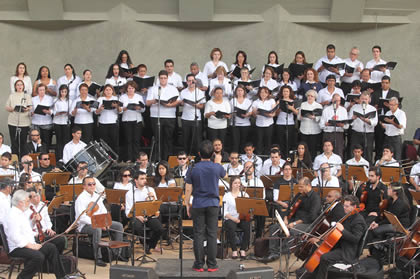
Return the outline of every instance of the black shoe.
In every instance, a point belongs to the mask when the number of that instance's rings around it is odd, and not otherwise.
[[[275,254],[271,254],[267,257],[267,261],[270,262],[272,262],[278,259],[279,259],[279,255]]]
[[[96,261],[96,265],[102,267],[106,267],[107,265],[102,259],[99,259]]]
[[[150,247],[147,247],[146,250],[146,252],[144,252],[148,255],[151,255],[152,253]]]
[[[128,262],[130,260],[128,258],[124,257],[121,255],[118,256],[118,261],[124,262]]]

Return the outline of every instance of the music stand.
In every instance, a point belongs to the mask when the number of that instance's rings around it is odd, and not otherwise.
[[[326,198],[326,197],[330,191],[339,191],[341,194],[342,190],[341,187],[322,187],[322,194],[321,198]],[[318,192],[319,190],[319,188],[313,188],[314,192]]]
[[[292,193],[291,188],[289,184],[283,184],[279,185],[279,193],[278,200],[285,201],[290,201],[292,198]],[[295,186],[299,185],[297,184],[295,184],[293,188],[293,196],[296,196],[299,192],[299,188]]]
[[[313,171],[309,169],[302,168],[302,170],[301,172],[301,168],[293,167],[292,168],[292,173],[293,177],[297,178],[298,176],[298,172],[301,176],[303,173],[303,177],[307,177],[308,178],[312,181],[315,177],[313,174]]]
[[[419,192],[415,190],[410,188],[407,190],[409,190],[413,198],[417,203],[419,206],[420,204],[420,192]]]
[[[168,209],[169,210],[168,215],[168,245],[171,244],[172,246],[172,240],[170,237],[172,229],[172,224],[171,222],[172,218],[171,205],[170,203],[177,202],[182,194],[182,188],[180,187],[157,187],[155,190],[157,198],[161,201],[165,203],[169,203]]]
[[[246,187],[245,191],[249,196],[251,198],[263,199],[264,197],[264,187]]]
[[[406,177],[402,175],[399,167],[387,167],[381,166],[382,176],[382,181],[385,182],[399,182],[401,176],[401,183],[407,183]]]
[[[70,179],[71,173],[69,172],[49,172],[44,174],[42,177],[42,181],[43,180],[45,185],[49,185],[54,188],[54,194],[56,194],[56,185],[67,184]]]
[[[364,166],[357,166],[347,165],[343,165],[341,166],[343,179],[348,180],[352,179],[353,178],[358,181],[362,181],[364,182],[368,181],[368,180]]]
[[[247,198],[243,198],[239,197],[235,199],[236,203],[237,212],[240,214],[246,215],[251,214],[251,216],[268,216],[268,212],[265,201],[261,199]]]
[[[48,213],[49,215],[53,215],[54,213],[54,228],[57,229],[56,223],[57,221],[57,215],[56,208],[57,210],[64,201],[64,196],[60,195],[61,196],[54,196],[50,203],[48,205]]]
[[[263,183],[264,187],[267,188],[272,188],[275,181],[281,177],[280,175],[269,175],[271,176],[262,175],[260,178]]]
[[[400,232],[406,235],[410,234],[408,233],[410,232],[406,230],[395,215],[390,212],[385,210],[384,213],[385,216],[393,227],[397,232]]]
[[[14,175],[0,175],[0,181],[4,181],[5,179],[9,179],[14,180]]]
[[[116,189],[105,189],[105,193],[106,197],[108,203],[113,204],[119,204],[117,205],[125,204],[125,197],[128,190]]]
[[[64,197],[64,201],[73,201],[73,190],[74,188],[74,193],[77,197],[82,191],[83,193],[83,184],[68,185],[68,184],[66,185],[61,185],[59,194],[63,196]]]

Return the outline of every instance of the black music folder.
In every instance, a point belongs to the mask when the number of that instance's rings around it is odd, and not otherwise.
[[[24,112],[24,109],[28,108],[25,106],[17,105],[14,107],[14,111],[17,112]]]
[[[225,115],[229,115],[231,114],[226,112],[220,111],[216,111],[215,115],[213,115],[217,118],[221,119],[225,118]]]
[[[391,119],[392,120],[398,125],[400,124],[398,120],[395,116],[396,115],[380,115],[379,117],[379,121],[380,121],[386,124],[390,124],[386,122],[385,123],[385,118]]]
[[[397,64],[397,62],[389,62],[385,64],[379,64],[373,67],[372,71],[381,71],[380,69],[381,67],[385,67],[385,68],[390,70],[394,70]]]
[[[146,78],[136,77],[138,76],[133,76],[133,81],[136,82],[137,86],[138,86],[138,90],[140,90],[146,88],[146,89],[153,86],[155,79],[155,77],[154,76]]]
[[[322,114],[322,112],[323,110],[319,108],[317,109],[311,110],[307,110],[301,109],[301,116],[304,117],[309,118],[309,116],[321,116]]]
[[[163,105],[166,105],[176,101],[178,98],[178,96],[174,96],[167,100],[162,100],[161,98],[160,103]],[[160,100],[156,99],[157,102],[159,102],[159,101]]]
[[[138,72],[138,68],[136,67],[130,68],[128,69],[120,67],[122,73],[129,74],[133,74],[133,75],[137,73]]]
[[[274,71],[276,73],[279,75],[281,75],[283,73],[284,65],[285,64],[282,64],[276,67],[275,66],[271,66],[267,64],[265,64],[265,66],[264,71],[265,69],[265,68],[269,67],[271,67]]]
[[[96,83],[92,83],[89,87],[88,90],[88,94],[94,97],[96,97],[97,94],[96,91],[99,90],[99,92],[102,92],[104,88],[104,86],[102,86]]]
[[[260,108],[257,110],[258,114],[265,116],[265,114],[267,114],[275,112],[279,107],[278,103],[275,107],[270,110],[265,110]]]
[[[371,119],[375,118],[377,112],[376,111],[372,111],[368,113],[363,114],[356,111],[353,111],[353,115],[358,116],[356,117],[361,117]]]
[[[339,70],[343,70],[345,67],[345,63],[343,62],[344,63],[331,64],[324,61],[322,61],[322,66],[323,64],[324,68],[328,70],[328,68],[333,67],[331,68],[335,68]]]
[[[247,82],[243,81],[238,81],[238,85],[240,84],[246,87],[248,86],[252,86],[254,88],[259,87],[259,86],[261,82],[261,80],[254,80],[256,81],[251,81]]]
[[[361,90],[362,92],[366,90],[371,89],[374,91],[380,90],[381,89],[381,85],[380,81],[379,83],[374,83],[362,82],[361,85]]]
[[[113,104],[118,104],[119,106],[123,106],[123,103],[119,101],[115,100],[103,100],[103,105],[105,110],[112,110],[116,108],[112,107]]]
[[[194,105],[199,104],[203,99],[204,101],[206,97],[205,96],[196,101],[191,100],[187,99],[183,99],[183,102],[188,104],[192,106],[196,106]]]
[[[299,76],[303,74],[304,74],[305,70],[313,67],[313,63],[301,64],[292,63],[289,65],[289,69],[290,71],[292,76],[295,77]]]
[[[360,98],[360,94],[347,94],[346,99],[349,102],[354,102]]]
[[[83,108],[82,105],[82,104],[87,105],[92,108],[93,108],[97,109],[99,106],[99,102],[93,100],[91,101],[78,101],[76,104],[76,108]]]
[[[341,123],[344,124],[350,124],[353,120],[353,119],[337,120],[330,119],[329,121],[328,119],[328,123],[332,126],[336,126],[336,125]]]
[[[37,105],[37,106],[34,111],[35,114],[43,115],[47,115],[43,112],[43,110],[47,110],[51,108],[48,106],[41,105]]]

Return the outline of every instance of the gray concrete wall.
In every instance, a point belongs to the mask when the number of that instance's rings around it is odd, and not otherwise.
[[[419,126],[420,112],[420,80],[418,76],[420,60],[418,54],[420,43],[420,17],[418,12],[411,16],[412,23],[399,25],[356,25],[324,24],[317,26],[313,24],[296,24],[282,17],[283,11],[278,5],[262,14],[264,22],[248,23],[211,22],[206,23],[182,22],[162,22],[148,23],[127,19],[117,19],[93,23],[89,22],[55,21],[36,22],[26,21],[0,23],[0,33],[2,45],[0,59],[0,87],[3,93],[0,97],[0,101],[4,104],[9,93],[9,78],[13,74],[17,63],[23,61],[27,64],[29,73],[34,81],[40,65],[49,65],[54,80],[63,75],[63,67],[65,63],[72,63],[79,76],[86,67],[92,70],[94,80],[102,84],[108,67],[115,59],[120,49],[128,50],[135,64],[144,63],[149,66],[149,74],[155,75],[163,66],[163,62],[167,57],[175,60],[175,70],[182,75],[187,73],[190,62],[195,61],[202,67],[209,58],[209,51],[214,47],[220,47],[223,51],[224,56],[223,60],[229,65],[233,62],[236,51],[241,48],[247,52],[250,64],[257,67],[257,74],[266,61],[267,53],[271,50],[277,50],[281,63],[290,63],[296,50],[303,50],[306,54],[308,62],[314,62],[325,53],[325,46],[329,43],[334,43],[337,48],[337,55],[346,58],[352,46],[358,46],[361,52],[360,58],[364,63],[371,59],[371,47],[376,44],[382,45],[383,58],[388,61],[398,61],[397,67],[392,73],[392,88],[398,90],[404,98],[403,107],[409,119],[405,135],[405,139],[411,139],[415,130]],[[3,108],[0,112],[1,117],[0,130],[7,134],[7,113]],[[11,142],[6,135],[6,144]]]

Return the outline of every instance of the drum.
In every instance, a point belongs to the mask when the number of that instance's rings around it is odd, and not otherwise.
[[[88,169],[89,173],[95,177],[100,176],[111,164],[115,159],[110,154],[115,154],[110,148],[109,146],[102,141],[98,143],[95,141],[78,152],[65,166],[65,170],[72,172],[77,172],[77,167],[80,162],[86,162],[88,165]]]

